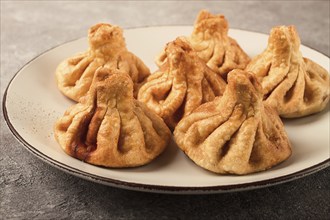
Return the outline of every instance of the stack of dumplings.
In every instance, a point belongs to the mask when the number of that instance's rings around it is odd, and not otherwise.
[[[292,152],[291,144],[280,117],[289,118],[296,118],[320,112],[325,108],[329,100],[329,73],[318,64],[302,56],[300,49],[300,39],[294,26],[279,26],[272,29],[270,34],[267,48],[259,55],[251,59],[233,38],[228,35],[228,23],[223,15],[214,15],[203,9],[197,16],[192,34],[188,36],[179,36],[166,44],[163,51],[156,58],[157,70],[152,74],[142,60],[127,50],[121,27],[108,24],[98,24],[88,29],[89,49],[85,52],[67,59],[60,63],[55,73],[59,90],[67,97],[78,102],[67,109],[63,116],[56,121],[54,130],[56,140],[67,154],[90,164],[107,167],[135,167],[145,165],[156,159],[167,147],[171,139],[171,130],[178,147],[196,164],[205,169],[218,174],[233,174],[242,175],[267,170],[289,158]]]

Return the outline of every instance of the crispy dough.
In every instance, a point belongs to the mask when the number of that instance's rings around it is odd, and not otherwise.
[[[134,83],[134,91],[136,94],[139,87],[142,82],[150,73],[148,67],[136,56],[127,50],[121,27],[101,23],[93,26],[89,30],[88,38],[89,40],[89,47],[88,51],[69,58],[61,62],[57,68],[55,73],[59,90],[66,96],[76,101],[81,97],[85,95],[91,86],[94,74],[97,68],[101,66],[106,66],[114,69],[118,69],[129,74]]]
[[[148,77],[144,85],[139,89],[138,100],[145,103],[150,108],[156,111],[157,114],[162,117],[167,125],[172,129],[175,127],[178,122],[183,116],[187,115],[196,108],[203,103],[213,100],[215,97],[223,94],[226,84],[224,80],[216,73],[206,66],[205,62],[199,58],[189,45],[184,38],[177,38],[175,41],[168,43],[165,49],[166,62],[162,64],[162,65],[158,71]]]
[[[206,10],[202,10],[198,15],[194,25],[194,29],[191,35],[187,39],[199,57],[203,59],[210,68],[218,73],[226,80],[227,75],[231,70],[236,69],[244,69],[250,60],[249,56],[244,52],[236,41],[232,38],[228,36],[228,31],[229,29],[227,21],[223,15],[213,15]],[[156,58],[156,62],[159,67],[164,61],[164,51],[160,56]]]
[[[143,104],[133,98],[133,83],[129,76],[115,70],[104,68],[99,68],[96,72],[91,89],[79,102],[71,107],[65,112],[64,116],[58,119],[55,125],[55,138],[65,152],[71,156],[92,164],[108,167],[133,167],[147,164],[157,157],[163,151],[170,141],[171,133],[167,126],[159,116]]]
[[[266,103],[276,108],[281,117],[292,118],[301,117],[322,111],[326,106],[329,100],[329,73],[319,65],[307,58],[303,58],[299,49],[300,45],[300,40],[297,32],[294,26],[277,26],[272,29],[269,38],[267,47],[264,52],[256,56],[247,67],[245,70],[253,72],[260,82],[263,88],[264,99]]]
[[[218,173],[246,174],[268,169],[273,166],[287,159],[291,154],[291,146],[283,125],[277,113],[270,107],[262,103],[262,96],[261,87],[256,78],[243,70],[233,70],[228,75],[228,84],[224,95],[200,106],[189,115],[181,120],[175,129],[174,134],[175,141],[184,152],[191,159],[198,165],[208,170]]]

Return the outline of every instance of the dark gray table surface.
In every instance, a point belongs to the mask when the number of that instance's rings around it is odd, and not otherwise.
[[[330,167],[303,178],[271,187],[241,192],[206,195],[171,195],[139,192],[114,188],[87,181],[63,172],[43,162],[27,151],[14,137],[6,125],[3,114],[1,114],[0,180],[0,219],[197,219],[303,219],[325,219],[330,216]],[[146,26],[183,24],[191,25],[200,9],[209,9],[212,13],[223,13],[229,21],[230,27],[268,33],[271,27],[282,24],[294,24],[297,28],[303,44],[311,47],[329,56],[329,1],[250,1],[246,2],[230,1],[221,2],[211,1],[118,1],[114,2],[96,1],[67,2],[63,1],[1,1],[1,99],[10,80],[23,65],[44,51],[64,42],[84,36],[91,25],[102,21],[119,25],[124,28]]]

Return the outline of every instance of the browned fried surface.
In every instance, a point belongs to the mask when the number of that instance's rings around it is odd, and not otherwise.
[[[91,85],[95,71],[101,66],[107,66],[114,69],[118,69],[129,74],[133,81],[136,93],[140,83],[150,74],[148,67],[137,57],[127,50],[121,27],[101,23],[93,26],[89,29],[88,40],[89,38],[89,49],[85,52],[62,61],[57,68],[56,73],[57,85],[61,92],[68,97],[76,101],[81,97],[87,93]]]
[[[303,58],[299,48],[300,46],[300,40],[297,32],[294,26],[280,26],[272,28],[267,47],[264,52],[254,58],[247,67],[246,70],[251,71],[255,74],[261,83],[263,90],[264,98],[265,102],[277,109],[280,116],[290,118],[303,116],[315,113],[323,110],[326,106],[329,100],[329,73],[323,68],[307,58]]]
[[[168,43],[165,49],[164,60],[166,60],[160,67],[160,69],[148,77],[144,85],[139,89],[138,100],[145,103],[150,108],[156,111],[157,114],[161,116],[170,128],[174,128],[177,123],[183,116],[187,115],[201,104],[214,99],[215,97],[223,94],[226,84],[224,80],[207,66],[204,61],[200,59],[197,55],[191,48],[184,38],[177,38],[175,41]]]
[[[104,68],[98,70],[94,78],[93,85],[90,91],[75,105],[69,108],[61,118],[56,122],[55,129],[55,137],[65,152],[72,156],[89,163],[109,167],[131,167],[143,165],[150,162],[160,154],[165,148],[170,140],[171,134],[169,130],[161,118],[152,111],[133,98],[133,83],[128,75],[109,69]]]
[[[267,169],[281,162],[289,157],[291,153],[291,146],[283,125],[276,112],[270,107],[263,104],[261,88],[255,77],[241,70],[232,70],[228,76],[228,85],[223,96],[215,98],[213,101],[203,104],[190,114],[182,119],[175,129],[174,133],[174,137],[179,147],[198,165],[213,172],[220,173],[246,174]]]
[[[225,17],[222,14],[214,15],[203,9],[198,15],[194,25],[194,29],[190,37],[185,38],[190,42],[191,46],[197,53],[197,54],[210,68],[218,73],[226,80],[227,75],[231,70],[236,69],[244,69],[250,60],[248,56],[241,48],[235,40],[228,36],[228,29],[229,31],[228,23]],[[164,54],[162,54],[156,59],[156,63],[160,66],[164,61]]]

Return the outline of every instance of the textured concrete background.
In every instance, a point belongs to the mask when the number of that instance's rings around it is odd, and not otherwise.
[[[144,193],[118,189],[97,184],[69,175],[46,164],[29,153],[11,134],[1,113],[0,183],[0,219],[129,219],[213,219],[217,218],[240,219],[263,219],[267,218],[276,219],[324,219],[330,215],[330,168],[304,178],[280,185],[251,191],[214,195],[168,195]],[[268,33],[271,27],[280,24],[292,24],[296,25],[303,44],[316,49],[329,56],[329,1],[251,1],[247,2],[227,1],[219,3],[214,1],[158,1],[118,1],[114,2],[96,1],[69,2],[61,1],[1,1],[1,100],[7,85],[16,72],[26,63],[42,52],[64,42],[84,36],[91,25],[100,22],[108,22],[119,25],[125,28],[157,25],[192,24],[199,10],[204,8],[216,13],[223,13],[229,21],[230,27]]]

